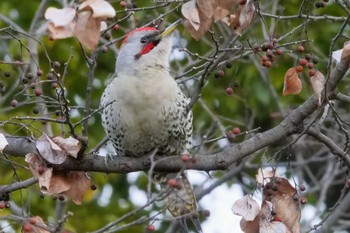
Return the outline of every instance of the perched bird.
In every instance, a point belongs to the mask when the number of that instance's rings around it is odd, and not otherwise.
[[[101,104],[104,108],[102,114],[102,124],[109,138],[112,142],[117,155],[120,156],[139,157],[155,151],[161,155],[179,155],[187,152],[192,145],[192,112],[186,109],[188,100],[179,87],[169,72],[169,57],[172,46],[172,33],[180,19],[161,32],[153,27],[145,27],[134,30],[127,35],[123,42],[117,58],[115,76],[113,80],[106,88],[101,99]],[[194,193],[185,173],[156,173],[154,176],[159,182],[163,191],[168,187],[166,181],[171,178],[176,178],[180,184],[179,188],[174,188],[165,199],[169,211],[179,222],[183,231],[188,233],[186,218],[197,215],[197,208]],[[191,218],[198,232],[202,232],[198,218]]]

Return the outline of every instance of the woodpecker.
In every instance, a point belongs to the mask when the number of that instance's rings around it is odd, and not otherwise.
[[[115,150],[117,156],[138,157],[154,152],[161,155],[178,155],[186,153],[192,146],[192,112],[187,110],[188,100],[179,87],[169,71],[169,57],[172,46],[172,33],[181,20],[177,20],[162,32],[153,27],[143,27],[130,32],[123,41],[116,62],[116,68],[113,81],[107,86],[101,98],[102,114],[102,124]],[[185,173],[156,173],[157,178],[163,191],[167,189],[166,180],[175,177],[181,186],[173,189],[165,199],[168,210],[178,221],[183,231],[188,233],[186,219],[191,219],[198,232],[202,232],[198,218],[196,202],[192,187]]]

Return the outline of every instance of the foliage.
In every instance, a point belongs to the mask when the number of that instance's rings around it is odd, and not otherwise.
[[[115,61],[121,42],[127,33],[138,27],[153,25],[161,29],[180,18],[184,20],[183,26],[179,26],[174,34],[174,49],[171,59],[171,72],[191,101],[194,115],[194,140],[196,147],[192,153],[203,155],[191,168],[208,172],[216,183],[240,184],[245,193],[253,194],[257,186],[254,177],[259,168],[270,167],[287,171],[285,175],[300,195],[307,197],[308,204],[314,208],[314,217],[302,221],[302,230],[310,232],[322,226],[325,230],[350,229],[338,219],[349,219],[341,213],[350,207],[347,178],[349,141],[349,83],[346,77],[342,82],[332,83],[336,76],[340,65],[349,57],[343,52],[342,58],[332,59],[332,52],[342,48],[349,36],[347,32],[350,8],[347,1],[219,1],[108,1],[117,13],[90,18],[97,26],[97,45],[85,41],[87,31],[80,29],[91,24],[79,24],[70,38],[54,40],[48,29],[48,21],[45,12],[48,7],[77,9],[78,1],[11,1],[0,1],[0,135],[21,137],[28,136],[36,140],[45,133],[50,136],[73,137],[81,143],[80,156],[97,154],[105,137],[99,114],[101,94],[114,72]],[[165,232],[171,224],[166,214],[158,216],[158,212],[165,213],[163,205],[148,198],[150,207],[144,208],[133,203],[130,198],[133,187],[151,197],[148,175],[141,173],[136,180],[130,181],[125,174],[110,174],[108,166],[91,173],[91,182],[98,189],[85,191],[82,205],[78,206],[56,194],[54,198],[42,195],[23,156],[15,156],[5,151],[0,157],[0,193],[7,202],[5,189],[11,184],[28,180],[32,182],[10,192],[10,208],[0,209],[0,229],[6,232],[20,231],[30,216],[40,216],[51,232],[59,232],[64,229],[74,232],[87,232],[96,231],[110,223],[121,220],[119,232],[143,232],[147,225],[162,222],[156,231]],[[206,169],[209,162],[204,155],[216,155],[229,159],[230,164],[211,164],[216,169]],[[297,113],[304,119],[299,121],[294,118],[295,109],[311,100],[315,100],[313,111]],[[277,137],[277,141],[269,140],[275,135],[260,138],[260,133],[281,127],[286,137]],[[197,188],[202,195],[209,195],[214,188],[203,185]],[[90,6],[79,8],[79,14],[96,9]],[[100,21],[106,21],[108,29],[100,28]],[[290,130],[286,125],[294,121],[298,123]],[[335,209],[331,207],[344,200],[343,206]],[[250,10],[245,16],[243,8],[249,4]],[[72,17],[68,24],[74,24],[78,18]],[[337,85],[327,94],[327,86]],[[306,192],[301,192],[300,185],[307,186]],[[294,82],[287,82],[286,76],[293,77]],[[158,189],[152,185],[151,193],[157,193]],[[236,155],[245,149],[250,153]],[[204,7],[207,3],[212,7],[211,11]],[[245,18],[244,22],[237,20],[241,16]],[[132,216],[123,220],[126,213]],[[201,222],[205,221],[205,217],[200,215]],[[67,171],[63,171],[70,174],[77,171]],[[111,196],[106,195],[111,190]]]

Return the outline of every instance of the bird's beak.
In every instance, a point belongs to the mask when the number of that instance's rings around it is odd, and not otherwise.
[[[156,35],[156,40],[161,40],[161,39],[170,35],[173,33],[179,23],[180,24],[182,21],[182,19],[180,19],[176,21],[170,25],[163,31],[157,36]]]

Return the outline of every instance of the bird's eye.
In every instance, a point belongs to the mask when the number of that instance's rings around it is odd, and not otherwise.
[[[140,41],[142,44],[146,43],[148,41],[147,38],[143,37],[142,37]]]

